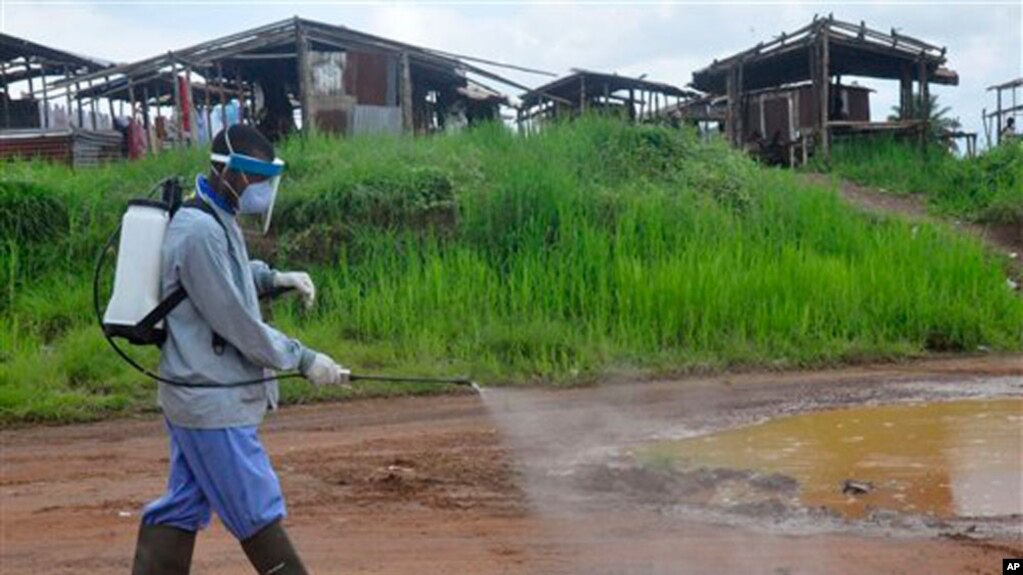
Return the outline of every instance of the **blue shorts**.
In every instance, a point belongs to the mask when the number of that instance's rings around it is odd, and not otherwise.
[[[166,421],[170,441],[170,466],[167,490],[164,495],[145,506],[142,517],[143,525],[167,525],[194,532],[208,525],[212,509],[231,533],[241,541],[251,537],[264,527],[285,516],[285,504],[278,479],[272,468],[268,455],[259,441],[256,426],[215,429],[189,429],[176,426]]]

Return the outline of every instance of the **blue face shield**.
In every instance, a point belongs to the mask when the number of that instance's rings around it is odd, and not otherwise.
[[[272,161],[266,161],[250,156],[234,152],[230,140],[230,129],[225,134],[229,155],[211,153],[211,160],[225,165],[220,174],[224,182],[236,198],[239,214],[256,216],[259,220],[258,227],[264,234],[268,231],[280,179],[285,163],[277,157]],[[249,182],[241,192],[233,189],[224,177],[227,170],[237,170],[249,181],[248,175],[262,176],[267,179],[256,182]]]

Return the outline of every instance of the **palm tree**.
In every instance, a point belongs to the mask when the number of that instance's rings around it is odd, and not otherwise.
[[[946,115],[952,110],[948,106],[943,107],[939,106],[937,94],[930,94],[924,111],[929,124],[932,135],[939,136],[945,132],[961,129],[961,124],[958,118],[951,118]],[[892,113],[888,118],[889,122],[904,118],[918,118],[921,99],[920,94],[915,94],[911,101],[911,107],[908,114],[902,114],[902,109],[900,105],[892,106]]]

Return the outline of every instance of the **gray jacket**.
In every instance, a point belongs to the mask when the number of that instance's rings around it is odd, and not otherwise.
[[[272,374],[271,370],[305,370],[314,358],[313,352],[262,321],[257,295],[272,288],[275,272],[262,262],[249,260],[242,232],[233,215],[208,202],[217,213],[227,231],[210,215],[194,208],[184,208],[177,211],[168,228],[162,247],[162,288],[164,297],[183,285],[189,296],[165,318],[167,338],[161,349],[160,375],[165,378],[189,382],[222,383],[262,378]],[[218,428],[259,425],[268,408],[275,409],[279,394],[276,380],[265,383],[233,388],[188,388],[159,383],[159,402],[166,416],[173,424],[188,428]],[[214,331],[226,341],[219,355],[212,344]]]

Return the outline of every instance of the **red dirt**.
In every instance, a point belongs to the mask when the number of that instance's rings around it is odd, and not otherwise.
[[[829,573],[994,573],[1009,553],[1023,553],[1023,538],[983,542],[923,534],[869,535],[850,531],[799,535],[774,532],[769,528],[727,526],[599,498],[579,506],[548,506],[528,492],[518,449],[513,451],[479,399],[475,395],[359,401],[289,408],[270,418],[262,434],[283,483],[289,507],[288,527],[313,573],[515,574]],[[161,493],[167,460],[166,441],[159,418],[144,418],[60,427],[32,427],[2,431],[0,573],[127,573],[141,505]],[[730,375],[678,381],[656,381],[561,391],[537,391],[536,410],[553,418],[579,411],[601,397],[631,398],[628,413],[713,420],[715,415],[777,402],[781,407],[819,391],[832,394],[829,402],[860,401],[859,397],[897,396],[904,381],[925,379],[947,390],[963,389],[974,374],[1023,379],[1023,357],[957,359],[822,372]],[[252,573],[236,543],[217,522],[200,536],[193,573]]]

